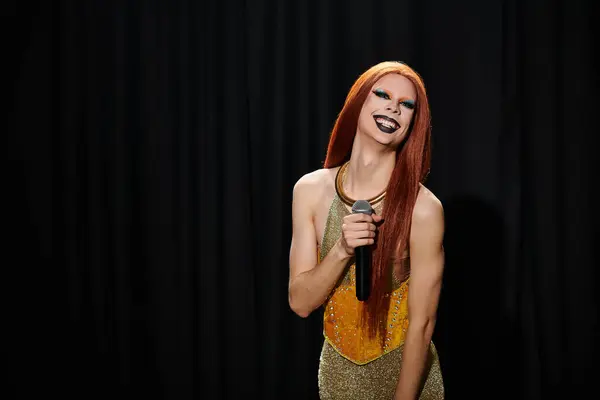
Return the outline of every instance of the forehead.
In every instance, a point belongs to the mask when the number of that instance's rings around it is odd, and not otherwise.
[[[395,74],[388,74],[379,79],[373,86],[372,90],[373,89],[381,88],[391,92],[394,96],[399,97],[406,97],[416,99],[417,92],[411,80],[401,75],[393,73]]]

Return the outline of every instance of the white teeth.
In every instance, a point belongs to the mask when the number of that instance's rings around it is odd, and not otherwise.
[[[381,124],[392,129],[395,129],[396,127],[397,126],[393,123],[389,121],[382,118],[377,118],[376,121]]]

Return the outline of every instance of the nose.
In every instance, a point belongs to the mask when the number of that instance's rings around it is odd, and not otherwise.
[[[390,103],[386,108],[386,110],[391,112],[394,113],[400,114],[400,108],[399,104],[395,103]]]

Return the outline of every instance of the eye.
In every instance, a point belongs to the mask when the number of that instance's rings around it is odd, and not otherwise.
[[[384,99],[389,100],[390,99],[389,95],[383,90],[381,89],[377,89],[373,91],[374,94],[379,97]]]
[[[401,104],[402,105],[409,109],[414,109],[415,105],[413,101],[409,100],[404,100],[406,101],[402,101]]]

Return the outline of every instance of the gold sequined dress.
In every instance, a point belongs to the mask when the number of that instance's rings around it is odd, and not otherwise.
[[[347,269],[343,277],[333,290],[324,305],[324,342],[320,358],[318,377],[319,394],[321,399],[350,400],[392,400],[397,385],[402,363],[402,353],[405,335],[408,324],[408,302],[409,278],[401,282],[394,277],[392,287],[385,344],[382,348],[380,339],[370,339],[362,329],[360,319],[362,303],[356,299],[355,288],[355,266],[353,262]],[[343,217],[351,213],[336,194],[331,204],[319,253],[319,262],[323,259],[340,237]],[[436,349],[432,341],[430,347],[424,382],[419,400],[444,399],[443,381]],[[375,208],[375,212],[381,216],[381,202]]]

